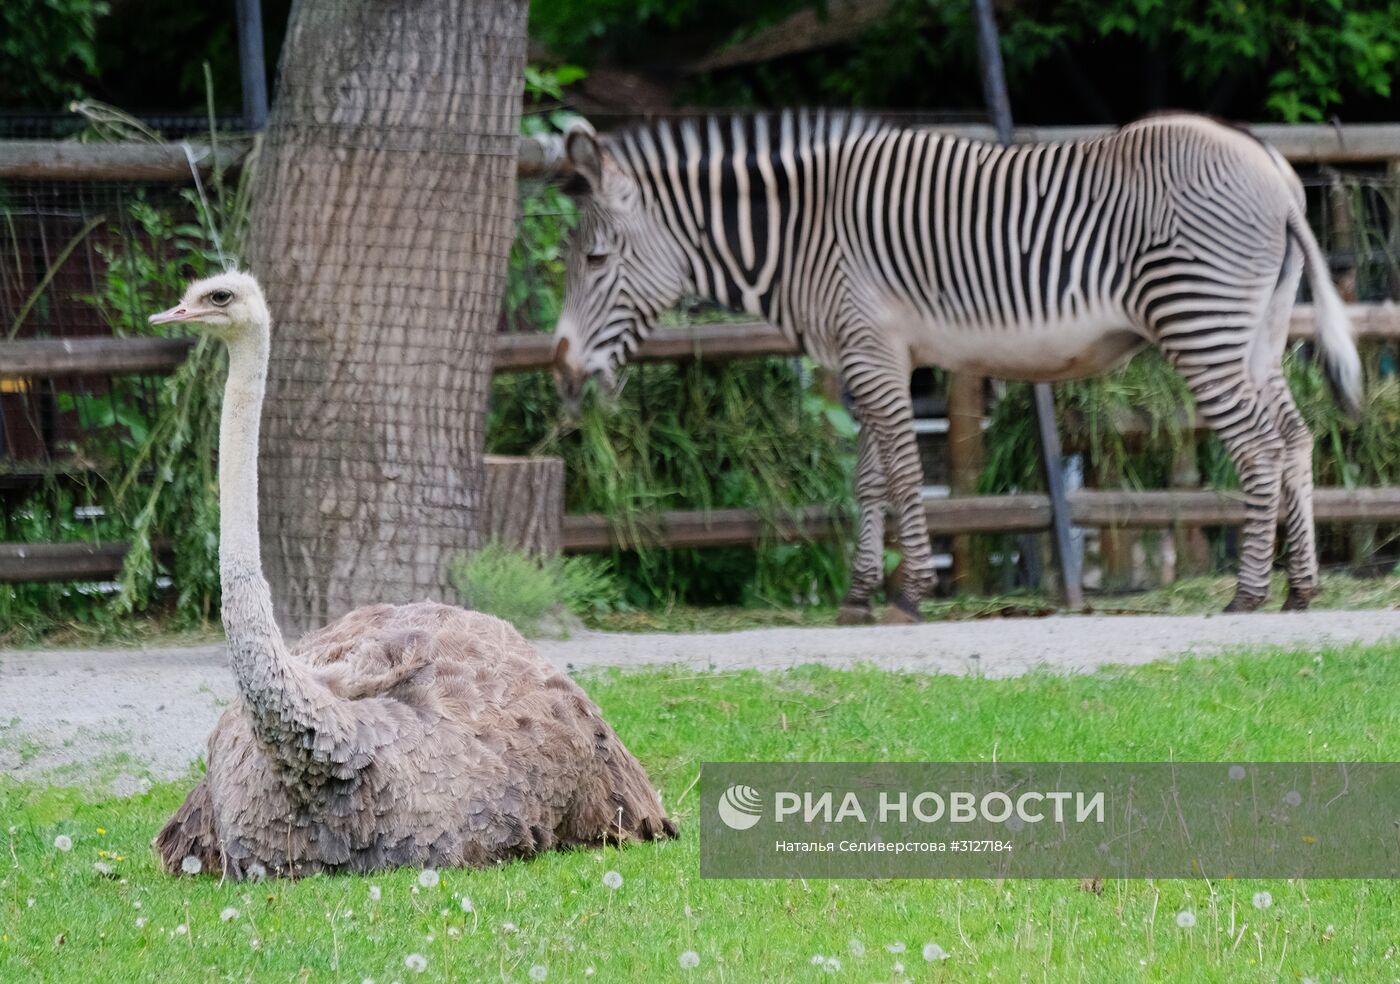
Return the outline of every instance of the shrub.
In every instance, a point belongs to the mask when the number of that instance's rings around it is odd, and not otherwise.
[[[455,558],[450,564],[450,577],[465,606],[509,621],[526,636],[538,635],[545,618],[562,610],[579,615],[620,607],[621,595],[608,564],[601,559],[586,557],[555,558],[540,561],[498,543],[490,543],[478,551]]]

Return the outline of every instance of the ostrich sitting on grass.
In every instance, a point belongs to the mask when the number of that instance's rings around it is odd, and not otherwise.
[[[372,870],[401,865],[480,866],[557,847],[673,836],[676,832],[646,774],[581,688],[541,658],[511,626],[493,617],[435,603],[366,606],[303,638],[290,652],[280,635],[260,561],[257,498],[258,432],[268,363],[270,319],[261,290],[251,275],[233,272],[193,283],[178,306],[151,318],[152,323],[189,322],[222,339],[230,353],[220,432],[222,620],[241,699],[225,712],[208,740],[208,771],[154,841],[166,870],[220,872],[231,878]]]

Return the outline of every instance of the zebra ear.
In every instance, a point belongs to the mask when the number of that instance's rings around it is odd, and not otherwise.
[[[569,128],[564,137],[565,154],[576,175],[584,179],[593,191],[601,190],[603,174],[602,152],[595,133],[590,125],[582,121],[575,121]]]

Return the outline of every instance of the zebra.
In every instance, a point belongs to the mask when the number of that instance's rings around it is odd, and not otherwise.
[[[1288,609],[1305,609],[1319,587],[1312,508],[1311,437],[1287,387],[1281,366],[1293,302],[1305,268],[1316,306],[1318,347],[1333,391],[1346,410],[1359,412],[1362,372],[1350,325],[1306,216],[1301,182],[1282,155],[1243,130],[1189,113],[1151,116],[1092,139],[1003,146],[834,110],[663,120],[599,138],[587,124],[572,127],[562,141],[572,175],[565,185],[581,212],[566,258],[566,291],[553,342],[555,375],[563,401],[575,404],[589,376],[615,386],[618,372],[655,328],[659,313],[691,294],[767,319],[817,363],[841,375],[858,420],[858,542],[841,621],[867,621],[882,577],[886,504],[895,517],[907,574],[885,620],[918,621],[918,602],[935,583],[908,386],[911,367],[926,365],[1006,379],[1056,381],[1104,373],[1154,344],[1185,379],[1202,420],[1220,437],[1236,465],[1246,507],[1236,590],[1226,612],[1254,611],[1265,600],[1281,512],[1287,548]]]

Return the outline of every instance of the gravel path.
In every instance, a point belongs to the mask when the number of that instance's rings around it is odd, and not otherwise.
[[[1371,642],[1400,635],[1400,611],[1322,611],[1303,614],[1259,614],[1239,616],[1081,616],[953,622],[898,627],[765,629],[721,634],[581,634],[569,640],[538,642],[541,653],[568,669],[678,665],[700,670],[781,669],[807,663],[841,666],[868,664],[894,670],[1007,677],[1044,667],[1059,672],[1086,672],[1108,665],[1131,665],[1188,654],[1211,655],[1239,646]],[[108,785],[118,792],[140,790],[151,780],[183,776],[203,750],[206,735],[235,692],[220,644],[181,648],[58,651],[0,651],[0,770],[21,777]]]

